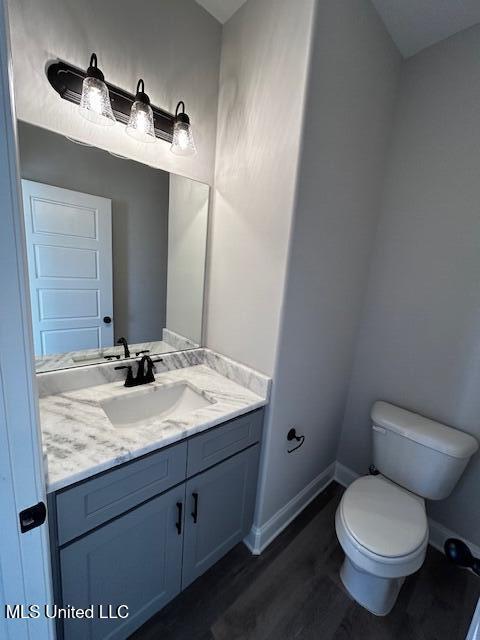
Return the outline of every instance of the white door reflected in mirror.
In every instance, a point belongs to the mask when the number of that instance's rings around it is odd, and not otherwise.
[[[100,197],[26,180],[22,181],[34,342],[36,355],[40,356],[87,349],[96,349],[113,345],[114,327],[113,322],[104,322],[103,317],[111,318],[113,312],[111,210],[111,200]]]

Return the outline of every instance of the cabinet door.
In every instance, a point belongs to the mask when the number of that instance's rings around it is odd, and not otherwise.
[[[259,446],[256,445],[189,480],[186,485],[186,504],[182,583],[182,588],[186,587],[218,560],[236,544],[242,540],[249,531],[253,520],[256,492],[259,452]]]
[[[62,549],[60,555],[63,604],[83,608],[93,605],[95,617],[91,619],[71,619],[64,622],[65,640],[123,640],[179,593],[181,586],[181,576],[185,485],[183,484],[118,518]],[[104,614],[110,604],[113,610],[120,605],[128,605],[130,615],[125,619],[98,619],[99,605],[104,605]]]

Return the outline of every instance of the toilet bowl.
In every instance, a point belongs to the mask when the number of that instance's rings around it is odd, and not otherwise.
[[[335,522],[337,536],[346,556],[339,574],[346,589],[357,602],[376,615],[382,616],[388,614],[393,607],[405,578],[419,569],[423,563],[428,542],[428,524],[423,499],[399,487],[382,476],[359,477],[345,492],[337,510]]]
[[[470,435],[388,403],[377,400],[372,409],[373,461],[379,474],[362,477],[353,482],[344,493],[336,513],[335,524],[338,539],[345,553],[345,559],[339,574],[346,589],[357,602],[376,615],[386,615],[393,607],[405,578],[419,569],[424,561],[428,540],[428,526],[424,499],[438,500],[446,498],[456,485],[470,459],[478,449],[478,442]]]

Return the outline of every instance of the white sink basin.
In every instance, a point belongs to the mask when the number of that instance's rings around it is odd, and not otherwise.
[[[180,382],[175,384],[157,387],[153,391],[150,387],[129,392],[124,395],[106,400],[100,403],[108,418],[115,427],[139,427],[143,423],[154,419],[159,420],[181,416],[195,410],[214,403],[186,383]]]

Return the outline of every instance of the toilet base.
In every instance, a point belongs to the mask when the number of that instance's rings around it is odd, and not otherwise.
[[[340,576],[345,587],[353,599],[369,611],[378,616],[385,616],[392,610],[404,581],[406,577],[392,578],[385,578],[372,575],[361,570],[352,563],[350,559],[346,556],[340,571]]]

